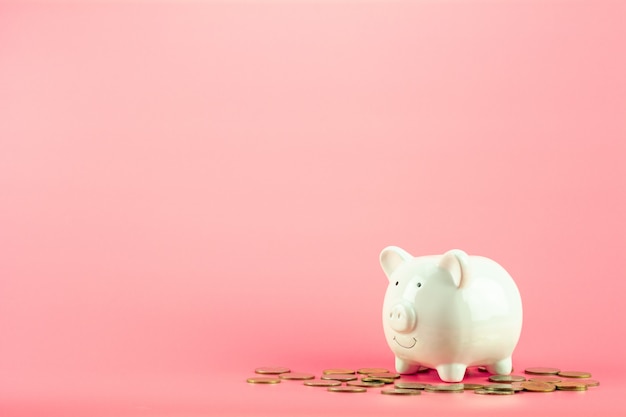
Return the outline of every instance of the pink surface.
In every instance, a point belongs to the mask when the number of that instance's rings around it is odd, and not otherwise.
[[[623,267],[626,242],[626,3],[597,1],[446,2],[356,2],[148,3],[42,4],[0,3],[0,408],[2,416],[134,415],[373,415],[444,414],[527,413],[624,415],[625,283]],[[387,281],[378,264],[378,252],[388,244],[400,245],[415,255],[440,253],[455,247],[496,259],[515,277],[525,306],[524,328],[514,359],[514,367],[549,366],[591,371],[603,384],[590,392],[490,398],[467,394],[452,397],[388,398],[373,391],[359,397],[336,395],[290,383],[267,387],[244,383],[258,365],[281,364],[316,373],[334,366],[394,366],[383,336],[380,310]]]

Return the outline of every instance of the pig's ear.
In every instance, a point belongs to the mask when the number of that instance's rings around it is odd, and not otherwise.
[[[404,262],[412,258],[410,254],[404,250],[398,247],[394,246],[389,246],[384,248],[380,254],[380,263],[384,272],[389,279],[395,270],[395,269]]]
[[[445,253],[439,263],[439,267],[440,267],[448,271],[452,277],[455,285],[460,288],[467,284],[470,274],[469,257],[463,250],[454,249]]]

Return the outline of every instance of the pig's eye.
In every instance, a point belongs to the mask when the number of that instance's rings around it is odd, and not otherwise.
[[[419,282],[418,281],[417,286],[418,288],[422,286],[423,285]]]
[[[397,287],[399,283],[399,281],[396,281],[395,284]]]

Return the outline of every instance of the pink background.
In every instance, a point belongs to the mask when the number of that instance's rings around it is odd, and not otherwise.
[[[236,2],[45,4],[10,2],[0,3],[0,412],[3,416],[192,415],[415,414],[417,408],[440,415],[494,411],[527,416],[529,412],[624,415],[625,331],[626,163],[626,2],[552,1],[297,2]],[[515,367],[548,366],[591,371],[603,384],[592,392],[494,398],[479,396],[390,398],[371,391],[356,399],[286,383],[270,387],[245,384],[256,366],[278,364],[316,373],[327,367],[393,366],[393,358],[383,337],[380,310],[387,281],[378,264],[379,251],[388,244],[400,245],[415,255],[440,253],[456,247],[498,260],[515,278],[525,304],[524,328],[514,359]]]

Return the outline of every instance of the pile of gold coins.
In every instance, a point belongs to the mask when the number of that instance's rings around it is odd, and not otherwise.
[[[556,368],[536,367],[524,369],[526,376],[516,375],[492,375],[487,378],[488,382],[483,384],[471,383],[440,383],[436,384],[402,381],[401,375],[382,368],[338,369],[324,369],[321,376],[318,380],[314,374],[294,372],[285,367],[261,367],[254,370],[257,376],[246,379],[248,383],[257,384],[276,384],[286,380],[294,380],[303,381],[304,386],[315,387],[325,387],[329,392],[358,393],[366,392],[370,388],[382,388],[380,392],[387,395],[419,395],[423,392],[434,393],[462,393],[466,391],[472,391],[477,394],[488,395],[510,395],[523,392],[585,391],[590,387],[595,387],[599,385],[598,381],[591,379],[591,374],[587,372],[571,371],[562,371]],[[417,373],[426,373],[432,370],[421,366]],[[485,368],[479,366],[478,371],[487,372]]]

